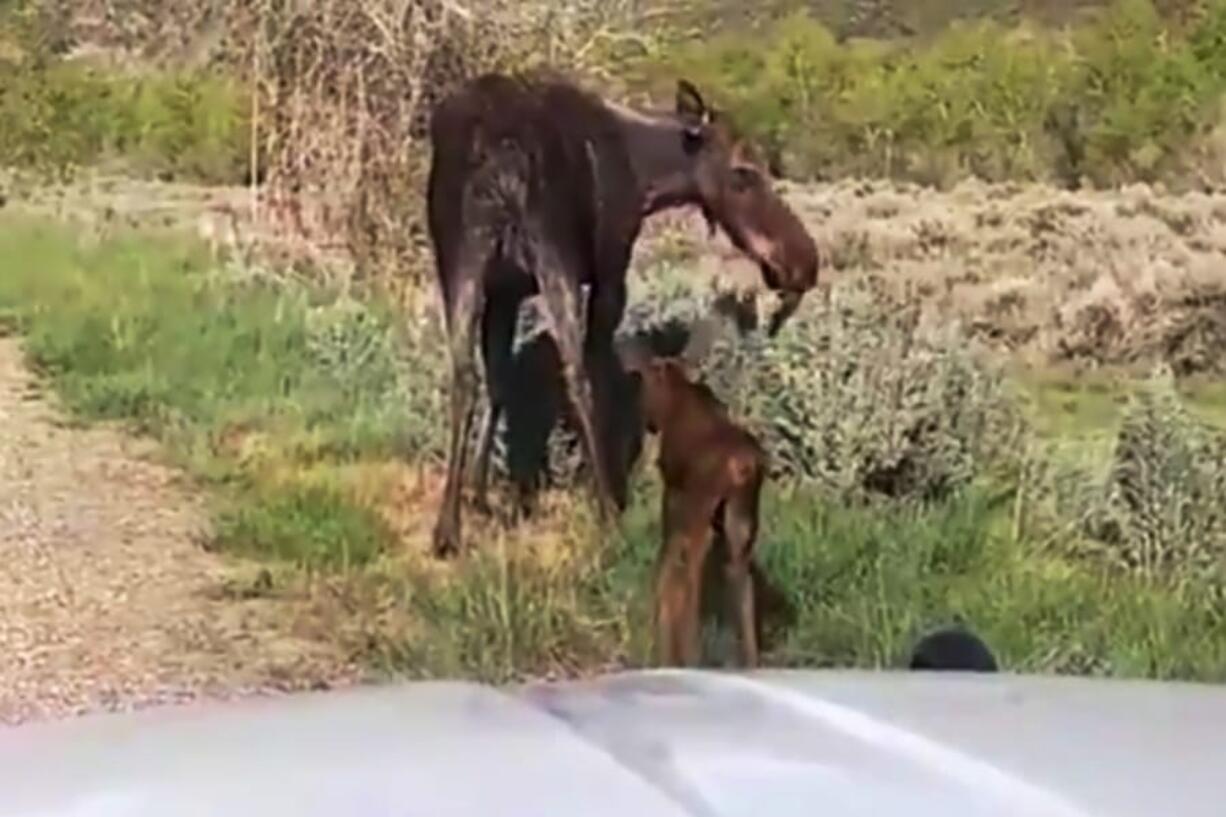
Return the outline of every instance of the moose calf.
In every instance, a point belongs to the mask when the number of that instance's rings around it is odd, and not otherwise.
[[[658,465],[664,484],[662,549],[657,560],[656,595],[657,650],[662,664],[690,666],[698,663],[700,648],[700,607],[704,567],[715,537],[720,537],[724,562],[728,610],[738,630],[742,666],[755,667],[758,662],[757,623],[751,561],[758,525],[759,498],[768,467],[768,456],[754,436],[730,419],[725,407],[706,385],[689,380],[684,361],[710,340],[714,326],[709,321],[696,327],[681,357],[655,357],[647,346],[626,341],[618,345],[624,368],[638,376],[643,420],[647,430],[660,436]]]

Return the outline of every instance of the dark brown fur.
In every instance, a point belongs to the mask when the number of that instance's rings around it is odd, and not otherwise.
[[[723,405],[706,386],[689,379],[680,360],[673,358],[651,358],[625,353],[626,366],[641,376],[643,414],[648,430],[660,434],[659,467],[664,485],[662,517],[663,541],[657,564],[656,593],[657,651],[661,664],[694,666],[700,658],[700,611],[703,577],[715,537],[721,537],[717,551],[723,554],[728,611],[738,631],[742,666],[756,667],[759,659],[759,618],[756,614],[752,555],[757,533],[760,493],[768,471],[768,456],[754,436],[730,419]]]
[[[537,292],[542,295],[547,328],[556,341],[601,515],[607,521],[625,504],[625,496],[610,477],[616,468],[598,433],[609,407],[600,371],[625,308],[627,266],[644,217],[662,208],[689,204],[698,206],[770,273],[767,284],[793,287],[816,276],[816,253],[805,229],[764,180],[748,181],[754,169],[736,162],[738,148],[729,131],[689,83],[679,82],[674,113],[646,114],[619,108],[562,80],[528,80],[493,74],[472,80],[438,105],[431,119],[432,160],[427,191],[428,223],[444,305],[452,368],[448,469],[442,504],[434,533],[434,551],[442,557],[461,548],[460,497],[477,386],[474,349],[479,337],[492,406],[481,436],[492,433],[509,391],[516,387],[510,372],[511,347],[520,303]],[[589,286],[586,335],[581,334],[581,286]],[[752,187],[754,207],[725,193]],[[779,277],[779,263],[794,265],[800,272]]]

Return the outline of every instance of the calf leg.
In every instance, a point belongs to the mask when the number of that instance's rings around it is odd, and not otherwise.
[[[693,531],[684,539],[685,607],[681,627],[681,659],[684,666],[697,666],[701,659],[701,597],[703,570],[711,548],[712,534],[709,524],[694,525]]]
[[[654,613],[656,634],[656,651],[657,663],[662,666],[674,666],[680,664],[680,626],[685,612],[684,525],[684,505],[678,491],[666,485],[663,492],[661,522],[662,540],[655,567],[656,580]]]
[[[748,669],[758,666],[759,657],[753,581],[750,573],[753,548],[757,533],[760,480],[739,488],[725,504],[723,524],[725,540],[727,544],[727,558],[725,565],[729,613],[738,628],[742,665]]]
[[[452,277],[445,288],[446,323],[451,364],[450,437],[447,472],[442,503],[433,533],[433,553],[440,558],[457,554],[461,547],[460,497],[473,409],[478,385],[473,347],[484,306],[482,275],[486,258],[477,252],[472,241],[464,246],[460,262],[452,270]]]
[[[701,658],[701,631],[700,610],[702,573],[712,542],[710,521],[713,510],[712,504],[700,496],[680,494],[677,490],[666,486],[664,501],[664,541],[658,565],[657,596],[657,630],[660,660],[667,665],[695,666]]]
[[[666,541],[661,549],[656,571],[655,606],[656,654],[657,664],[661,666],[676,666],[681,664],[681,625],[685,612],[686,605],[684,563],[679,557],[685,546],[678,540]]]

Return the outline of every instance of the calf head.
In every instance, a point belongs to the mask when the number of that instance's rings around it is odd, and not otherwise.
[[[765,168],[751,158],[751,146],[734,135],[726,114],[708,106],[692,83],[680,79],[676,95],[676,115],[681,125],[682,150],[687,158],[682,169],[649,185],[644,206],[647,214],[672,206],[693,205],[699,208],[713,233],[718,226],[738,250],[757,263],[768,287],[780,294],[781,303],[769,322],[768,333],[773,336],[798,307],[804,294],[818,283],[819,257],[814,240],[794,212],[776,191]]]
[[[659,356],[645,338],[636,336],[621,339],[617,342],[616,351],[622,366],[636,381],[642,420],[648,431],[657,434],[667,422],[684,390],[692,386],[687,369],[698,365],[713,345],[718,329],[714,320],[706,319],[696,322],[691,329],[684,349],[676,356]]]

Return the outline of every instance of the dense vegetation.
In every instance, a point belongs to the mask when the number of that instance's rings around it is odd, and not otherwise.
[[[138,71],[87,58],[66,60],[63,43],[51,36],[55,30],[32,3],[0,2],[0,167],[62,177],[79,168],[109,164],[127,172],[152,177],[211,183],[243,182],[249,168],[249,104],[243,82],[217,73],[183,68]]]
[[[365,83],[414,71],[400,81],[411,109],[394,109],[413,120],[413,105],[433,99],[432,88],[411,89],[423,80],[445,86],[459,75],[488,65],[533,64],[545,52],[598,80],[613,81],[606,66],[615,65],[623,83],[663,90],[679,72],[710,88],[765,145],[777,170],[795,177],[889,176],[945,185],[969,174],[992,180],[1037,179],[1105,185],[1141,180],[1191,186],[1220,183],[1226,139],[1223,103],[1226,81],[1226,5],[1216,0],[1178,4],[1117,0],[1056,29],[999,13],[1006,4],[987,4],[927,37],[835,38],[857,29],[852,11],[839,17],[819,4],[781,16],[778,11],[751,29],[726,27],[710,37],[685,37],[682,14],[655,15],[657,29],[639,37],[636,49],[600,33],[637,24],[629,12],[583,25],[577,20],[528,24],[531,45],[472,48],[472,37],[498,38],[498,25],[478,31],[437,23],[430,43],[414,50],[397,41],[380,48],[401,61],[372,71]],[[10,1],[0,14],[0,164],[62,168],[122,157],[139,172],[210,181],[243,181],[250,156],[250,76],[242,83],[203,69],[165,68],[137,73],[83,57],[66,62],[57,52],[67,47],[38,30],[31,3]],[[281,73],[283,60],[318,74],[344,49],[375,49],[376,17],[354,19],[330,32],[316,31],[302,11],[279,32],[269,36],[270,64],[256,75],[272,102],[288,93],[315,95],[320,103],[345,90],[320,86],[320,76],[300,77]],[[267,150],[296,149],[273,124],[260,138]],[[297,115],[342,128],[318,108]],[[371,107],[372,125],[391,128]],[[424,24],[406,20],[403,37]],[[906,3],[890,17],[909,19]]]
[[[647,76],[667,78],[682,73],[718,90],[721,98],[769,148],[776,166],[787,175],[828,179],[851,175],[886,176],[944,185],[970,175],[989,180],[1034,179],[1101,185],[1160,180],[1183,185],[1219,184],[1226,137],[1223,103],[1226,90],[1226,4],[1210,2],[1196,19],[1174,30],[1148,0],[1120,0],[1091,22],[1055,30],[1028,24],[1008,27],[992,20],[960,22],[924,41],[837,40],[823,24],[801,11],[755,33],[731,32],[692,43],[657,60]]]

